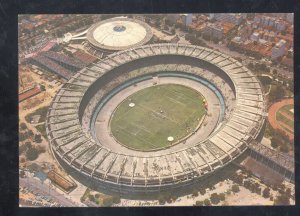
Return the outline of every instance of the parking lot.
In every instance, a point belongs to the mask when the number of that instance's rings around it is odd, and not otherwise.
[[[61,194],[56,191],[52,187],[33,178],[25,177],[27,178],[20,178],[19,184],[20,198],[20,205],[30,206],[49,207],[70,207],[77,206],[79,205],[75,203]]]

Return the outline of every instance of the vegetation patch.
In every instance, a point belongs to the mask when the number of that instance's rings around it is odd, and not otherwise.
[[[47,113],[49,106],[44,107],[40,108],[35,111],[31,113],[26,116],[25,115],[25,119],[28,123],[32,123],[30,122],[32,121],[34,116],[40,116],[39,121],[37,123],[45,122]]]

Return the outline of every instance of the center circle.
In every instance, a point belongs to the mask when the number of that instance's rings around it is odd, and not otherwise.
[[[117,32],[122,32],[126,30],[126,27],[123,25],[117,25],[113,27],[113,30]]]
[[[166,148],[181,142],[195,133],[198,129],[206,113],[204,98],[201,93],[189,87],[177,84],[162,84],[143,89],[134,93],[121,102],[114,111],[109,122],[111,134],[118,143],[131,149],[142,151],[151,151]],[[129,105],[134,103],[134,107]]]

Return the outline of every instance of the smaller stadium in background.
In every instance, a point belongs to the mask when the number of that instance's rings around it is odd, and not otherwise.
[[[150,26],[147,24],[139,20],[122,17],[107,19],[98,23],[97,23],[90,27],[87,33],[87,41],[91,44],[93,48],[107,54],[117,51],[123,50],[127,49],[132,48],[146,44],[152,39],[153,34]]]
[[[278,130],[282,133],[288,136],[288,137],[290,141],[294,141],[294,99],[285,99],[275,103],[270,107],[268,117],[269,122],[273,128]]]

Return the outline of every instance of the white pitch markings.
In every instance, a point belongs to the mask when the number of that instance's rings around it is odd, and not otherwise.
[[[172,119],[171,119],[166,115],[164,115],[161,113],[151,109],[147,107],[141,106],[143,105],[137,105],[140,106],[140,107],[152,112],[153,113],[157,114],[157,115],[165,117],[166,119],[176,124],[178,124],[180,123],[176,121]]]
[[[186,104],[181,102],[180,101],[175,99],[168,96],[167,96],[171,101],[182,105],[186,106]]]

